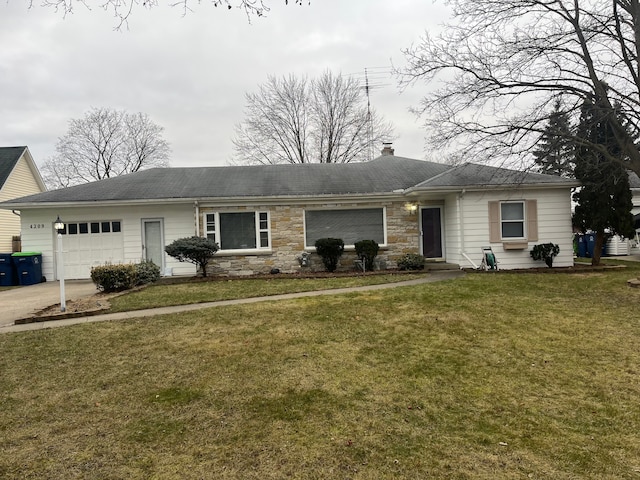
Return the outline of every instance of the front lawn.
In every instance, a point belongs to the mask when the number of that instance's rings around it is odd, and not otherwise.
[[[110,312],[117,312],[159,307],[200,303],[303,292],[325,289],[334,289],[399,282],[421,278],[429,274],[421,273],[399,272],[386,274],[339,276],[328,276],[319,278],[287,276],[273,276],[266,278],[228,279],[214,278],[197,281],[190,280],[166,283],[161,282],[146,287],[140,290],[124,294],[110,300]]]
[[[0,478],[15,479],[382,479],[550,479],[627,479],[640,478],[640,318],[638,312],[640,289],[628,288],[625,281],[640,274],[637,264],[623,270],[573,274],[475,273],[453,281],[361,293],[217,308],[150,319],[98,323],[0,336]]]

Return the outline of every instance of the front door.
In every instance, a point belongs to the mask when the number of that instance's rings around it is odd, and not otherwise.
[[[439,259],[444,257],[443,252],[442,229],[442,207],[425,207],[421,209],[421,225],[422,253],[425,258],[435,258]]]
[[[143,257],[145,260],[152,261],[161,269],[161,273],[164,269],[164,253],[163,230],[163,219],[146,219],[142,221],[142,241]]]

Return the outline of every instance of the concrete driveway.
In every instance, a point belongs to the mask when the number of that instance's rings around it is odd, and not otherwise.
[[[0,327],[12,325],[16,320],[29,317],[34,313],[47,307],[60,303],[60,285],[58,281],[53,281],[27,286],[22,286],[0,291]],[[65,285],[65,297],[67,301],[93,295],[98,292],[94,283],[90,280],[66,280]]]

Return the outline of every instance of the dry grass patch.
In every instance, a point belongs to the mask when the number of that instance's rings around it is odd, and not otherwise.
[[[626,288],[627,270],[586,279],[575,275],[473,274],[459,280],[382,291],[212,309],[145,320],[95,324],[0,336],[0,409],[0,478],[255,479],[354,479],[477,478],[631,479],[640,477],[640,407],[640,329],[637,313],[640,291]]]

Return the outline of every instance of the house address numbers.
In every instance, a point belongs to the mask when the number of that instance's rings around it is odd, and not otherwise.
[[[40,229],[45,228],[45,224],[30,224],[30,229]]]

